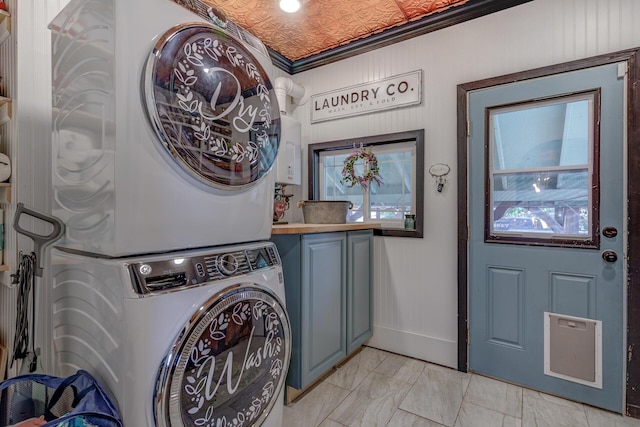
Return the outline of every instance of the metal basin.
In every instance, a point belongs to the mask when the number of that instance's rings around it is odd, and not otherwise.
[[[308,200],[298,202],[297,207],[302,208],[304,223],[309,224],[341,224],[346,223],[347,211],[353,207],[353,205],[350,201],[324,201]]]

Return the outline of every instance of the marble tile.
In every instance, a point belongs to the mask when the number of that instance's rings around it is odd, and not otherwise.
[[[307,394],[298,401],[290,405],[284,406],[283,426],[308,427],[316,427],[343,401],[350,391],[325,382],[321,382]]]
[[[640,427],[640,419],[633,418],[591,407],[585,405],[585,408],[589,427]]]
[[[325,419],[318,427],[345,427],[344,425],[329,419]],[[292,425],[284,424],[283,427],[294,427],[293,423]]]
[[[359,353],[338,369],[329,377],[325,381],[340,387],[351,390],[355,389],[370,372],[377,368],[380,363],[388,357],[391,353],[369,347],[365,347]]]
[[[427,364],[423,371],[400,406],[401,409],[450,427],[454,425],[455,420],[462,403],[464,394],[469,383],[470,374],[462,373],[453,369]]]
[[[522,420],[518,418],[496,411],[464,401],[461,408],[455,423],[455,427],[479,427],[483,426],[490,427],[522,427]]]
[[[586,405],[499,381],[476,374],[465,374],[458,371],[367,347],[359,354],[304,396],[297,402],[284,408],[284,427],[345,427],[356,426],[377,427],[610,427],[640,427],[640,420],[623,416]],[[347,385],[346,389],[335,384]]]
[[[390,354],[377,367],[374,372],[402,381],[413,384],[421,374],[427,364],[426,362],[395,354]]]
[[[464,402],[467,402],[520,419],[522,416],[522,401],[523,391],[521,387],[496,380],[478,375],[473,375],[471,379],[464,398]]]
[[[387,427],[442,427],[442,425],[432,421],[426,419],[405,411],[398,409],[393,416],[387,425]]]
[[[574,402],[546,394],[524,389],[523,392],[523,404],[522,427],[588,427],[587,419],[584,405]]]
[[[580,403],[555,396],[540,392],[525,388],[523,388],[523,401],[529,399],[535,399],[550,403],[551,404],[565,407],[578,410],[584,410],[585,406]]]
[[[386,426],[411,387],[408,383],[400,381],[375,373],[370,373],[361,383],[329,416],[330,419],[350,427],[357,426],[367,427]]]

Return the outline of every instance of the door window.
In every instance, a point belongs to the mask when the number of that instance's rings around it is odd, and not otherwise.
[[[487,228],[485,232],[486,241],[517,243],[582,246],[597,247],[598,234],[595,230],[598,218],[599,182],[597,172],[598,135],[596,118],[598,114],[599,94],[598,90],[582,93],[488,108],[486,113],[488,145],[487,156]]]

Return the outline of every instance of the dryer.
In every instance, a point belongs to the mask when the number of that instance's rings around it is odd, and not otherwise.
[[[270,172],[278,150],[280,135],[280,111],[269,75],[272,65],[265,47],[259,40],[199,0],[72,0],[52,22],[53,146],[52,178],[54,194],[52,213],[67,224],[62,244],[70,249],[111,257],[160,252],[268,239],[271,233],[274,177]]]
[[[254,243],[156,255],[115,259],[99,259],[54,249],[52,253],[53,289],[52,329],[55,375],[67,376],[82,368],[90,371],[105,387],[117,403],[127,427],[251,426],[282,427],[284,385],[291,352],[290,328],[285,306],[283,276],[280,258],[273,243]]]

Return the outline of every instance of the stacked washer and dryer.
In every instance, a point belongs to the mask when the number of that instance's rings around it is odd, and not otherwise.
[[[280,139],[280,110],[268,75],[272,65],[263,43],[216,11],[197,0],[72,0],[52,22],[53,156],[54,215],[67,224],[64,238],[52,252],[52,371],[63,377],[83,368],[94,374],[113,396],[127,427],[175,427],[243,425],[282,426],[283,390],[291,350],[281,262],[275,246],[267,241],[271,234],[274,179],[272,171]]]

